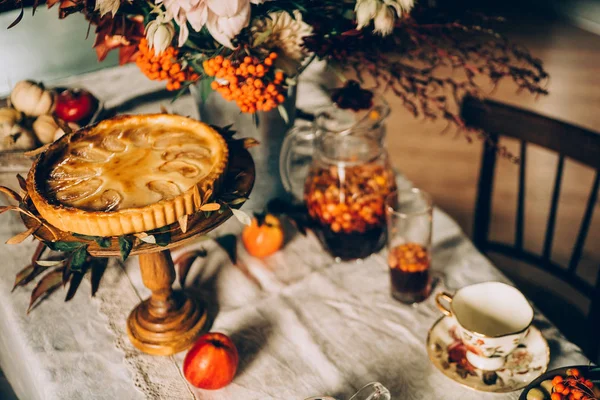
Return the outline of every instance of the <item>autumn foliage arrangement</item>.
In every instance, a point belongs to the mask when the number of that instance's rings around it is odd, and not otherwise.
[[[302,69],[314,59],[325,60],[343,81],[348,74],[370,88],[391,91],[401,99],[405,108],[418,117],[446,120],[450,126],[465,128],[457,107],[464,95],[482,97],[481,76],[494,85],[505,79],[514,82],[519,89],[536,95],[545,94],[547,75],[540,62],[526,50],[512,43],[493,29],[497,20],[474,15],[458,18],[424,6],[417,6],[414,0],[109,0],[48,0],[48,7],[58,6],[60,18],[81,12],[95,30],[94,47],[101,61],[110,50],[118,49],[121,63],[136,62],[142,72],[151,79],[164,81],[168,90],[183,91],[196,84],[204,97],[212,91],[237,104],[242,112],[251,113],[279,108]],[[23,18],[22,12],[15,24]]]

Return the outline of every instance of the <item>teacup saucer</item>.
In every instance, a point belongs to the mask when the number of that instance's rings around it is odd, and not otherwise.
[[[504,393],[521,389],[545,372],[549,364],[550,354],[548,344],[538,328],[531,326],[524,340],[514,352],[509,355],[503,368],[497,371],[483,371],[472,366],[466,359],[466,349],[456,334],[457,325],[455,320],[449,317],[442,317],[431,327],[427,340],[427,350],[429,357],[435,366],[445,375],[456,382],[473,389],[488,392]]]

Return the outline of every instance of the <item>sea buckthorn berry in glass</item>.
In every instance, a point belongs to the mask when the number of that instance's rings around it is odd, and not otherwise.
[[[384,165],[376,163],[368,163],[344,168],[343,172],[334,166],[314,166],[306,181],[304,195],[307,208],[310,216],[317,228],[317,233],[332,255],[345,259],[364,258],[383,246],[385,222],[385,216],[384,205],[386,196],[395,189],[395,185],[392,171]]]

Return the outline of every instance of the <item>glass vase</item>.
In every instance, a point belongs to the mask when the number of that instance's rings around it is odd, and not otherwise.
[[[199,85],[189,87],[198,107],[200,120],[208,124],[223,127],[231,125],[231,129],[237,132],[235,138],[254,138],[261,144],[250,149],[256,168],[256,175],[255,184],[249,200],[244,204],[244,210],[250,212],[261,212],[270,200],[277,198],[284,198],[288,195],[282,184],[279,172],[279,158],[286,132],[293,126],[296,112],[296,85],[290,85],[286,99],[282,105],[285,112],[281,112],[278,108],[265,112],[256,112],[255,115],[247,113],[242,113],[235,102],[226,100],[218,93],[211,91],[205,99],[202,98],[202,91]]]

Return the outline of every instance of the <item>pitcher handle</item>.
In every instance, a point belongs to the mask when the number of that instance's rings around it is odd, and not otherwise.
[[[283,142],[280,156],[279,165],[281,180],[286,191],[293,196],[298,183],[293,182],[291,175],[292,169],[292,153],[294,152],[294,148],[302,141],[309,142],[312,150],[312,143],[316,136],[312,125],[300,125],[292,128],[287,134]]]
[[[441,312],[447,316],[451,317],[452,316],[451,305],[453,298],[453,296],[446,292],[441,292],[436,295],[436,304],[438,308]],[[442,303],[442,299],[446,301],[446,303],[447,301],[449,306],[447,307]]]

